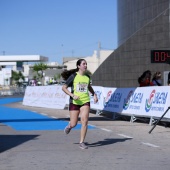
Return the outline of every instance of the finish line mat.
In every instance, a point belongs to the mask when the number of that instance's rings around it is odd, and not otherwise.
[[[9,108],[5,106],[2,105],[7,104],[14,102],[22,102],[23,98],[3,98],[5,99],[0,99],[0,123],[2,123],[6,125],[11,127],[16,130],[64,130],[65,127],[68,123],[68,121],[64,121],[60,119],[54,119],[47,116],[42,115],[31,111],[14,108]],[[76,130],[81,128],[81,124],[79,124],[72,130]],[[92,126],[88,126],[88,129],[94,129],[96,128]]]

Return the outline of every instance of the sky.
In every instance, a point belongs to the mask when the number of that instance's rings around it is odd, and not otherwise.
[[[0,55],[41,55],[49,58],[49,62],[57,62],[62,65],[62,57],[85,57],[93,55],[94,50],[98,50],[98,44],[101,43],[101,49],[106,50],[113,50],[117,48],[117,0],[0,0]]]

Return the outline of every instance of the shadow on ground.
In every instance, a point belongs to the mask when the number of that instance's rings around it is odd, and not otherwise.
[[[90,143],[86,144],[90,147],[96,147],[100,146],[109,145],[120,142],[124,142],[128,140],[131,140],[131,138],[117,139],[113,138],[115,139],[111,138],[113,139],[105,139],[101,141],[99,141],[92,143]]]
[[[1,153],[17,146],[22,144],[22,143],[26,142],[30,140],[32,140],[39,136],[40,135],[0,135],[0,153]]]

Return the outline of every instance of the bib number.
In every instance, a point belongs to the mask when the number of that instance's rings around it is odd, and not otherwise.
[[[86,93],[87,93],[87,86],[88,88],[87,84],[77,84],[76,89],[77,92]]]

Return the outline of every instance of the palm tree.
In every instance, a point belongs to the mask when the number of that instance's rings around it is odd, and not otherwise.
[[[47,69],[47,65],[43,63],[39,63],[37,64],[38,63],[34,64],[33,68],[33,72],[36,72],[38,76],[41,80],[42,82],[43,75],[43,71]]]
[[[36,72],[38,76],[42,78],[43,77],[43,71],[47,69],[47,65],[43,63],[38,63],[38,64],[36,64],[33,66],[33,72]],[[41,70],[41,73],[40,73]],[[41,74],[42,73],[42,74]]]

